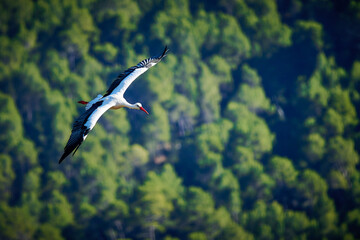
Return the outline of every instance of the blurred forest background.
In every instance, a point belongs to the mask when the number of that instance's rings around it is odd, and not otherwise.
[[[0,239],[168,239],[210,240],[218,239],[360,239],[360,169],[359,164],[360,142],[360,0],[222,0],[218,1],[162,0],[0,0]],[[77,100],[91,100],[99,93],[103,93],[119,73],[147,57],[159,54],[167,44],[171,51],[163,61],[136,80],[125,95],[129,102],[141,102],[151,115],[132,110],[108,111],[101,119],[74,157],[58,166],[58,160],[70,134],[72,122],[84,109]]]

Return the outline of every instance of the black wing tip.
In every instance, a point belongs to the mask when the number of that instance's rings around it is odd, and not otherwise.
[[[72,156],[74,156],[74,155],[82,143],[84,139],[83,136],[85,135],[86,137],[87,133],[85,133],[88,129],[87,128],[84,133],[84,128],[79,131],[73,131],[69,139],[67,144],[64,149],[64,152],[60,159],[58,163],[61,164],[61,162],[65,159],[72,153],[73,153]],[[76,123],[75,121],[74,125]],[[97,104],[96,102],[95,104]]]
[[[65,153],[64,153],[60,159],[59,158],[58,164],[61,164],[63,160],[67,157],[67,155],[65,156],[64,157]]]
[[[168,45],[166,45],[164,50],[161,55],[160,55],[157,57],[154,58],[158,61],[161,61],[162,59],[162,58],[166,57],[168,52],[169,52],[169,50],[167,46]]]
[[[162,54],[159,58],[161,59],[165,57],[169,51],[168,47],[166,46],[168,45],[166,45],[164,50]]]
[[[68,151],[67,148],[59,160],[58,164],[62,164],[60,163],[64,160],[72,153],[72,156],[74,156],[74,155],[78,149],[80,147],[81,143],[77,145],[74,150]]]
[[[75,148],[75,150],[73,152],[72,156],[74,156],[80,146],[82,142]]]
[[[59,160],[58,164],[60,164],[70,155],[73,150],[74,149],[69,149],[65,148],[64,151],[64,152],[60,159]]]

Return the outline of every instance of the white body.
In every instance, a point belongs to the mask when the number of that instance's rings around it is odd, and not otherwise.
[[[102,105],[97,108],[89,117],[87,121],[84,125],[91,130],[96,124],[99,118],[109,109],[117,109],[125,107],[132,109],[139,109],[138,104],[140,103],[134,104],[129,104],[123,96],[127,89],[136,78],[148,70],[148,68],[144,67],[143,68],[139,68],[135,70],[130,74],[114,89],[110,95],[104,97],[100,94],[86,105],[86,110],[90,109],[95,103],[99,101],[103,101]]]
[[[100,100],[103,96],[104,95],[99,94],[99,95],[88,103],[87,104],[85,107],[85,111],[86,110],[90,109],[92,105]]]
[[[64,149],[64,152],[59,161],[60,164],[71,152],[75,153],[81,144],[86,138],[88,134],[94,127],[101,116],[109,109],[116,109],[124,107],[141,110],[148,114],[148,112],[142,107],[141,103],[130,104],[123,97],[125,92],[134,80],[150,68],[158,63],[165,56],[168,50],[166,46],[162,54],[157,57],[145,59],[135,66],[128,69],[124,72],[120,74],[117,78],[111,85],[104,96],[100,94],[86,105],[86,111],[79,116],[74,123],[71,135]],[[80,101],[81,104],[84,101]]]

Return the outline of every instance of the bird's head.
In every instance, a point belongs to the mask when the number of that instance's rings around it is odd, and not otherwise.
[[[147,114],[150,114],[143,108],[141,103],[135,103],[135,105],[137,108],[135,109],[141,110]]]

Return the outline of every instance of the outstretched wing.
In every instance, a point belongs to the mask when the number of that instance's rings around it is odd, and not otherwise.
[[[92,100],[86,104],[85,109],[86,110],[90,109],[92,105],[100,100],[103,96],[100,94],[98,94],[97,97]]]
[[[135,79],[145,72],[150,68],[155,65],[163,59],[166,55],[168,51],[167,45],[162,54],[158,56],[154,57],[151,57],[140,62],[135,66],[131,67],[119,75],[112,83],[104,96],[105,97],[113,93],[119,93],[124,94],[126,90]]]
[[[102,100],[93,104],[90,109],[86,111],[73,123],[73,127],[72,132],[68,141],[64,149],[64,152],[59,161],[59,164],[70,154],[73,152],[73,156],[77,150],[80,146],[82,142],[86,139],[87,135],[92,129],[95,125],[100,117],[110,108],[116,104],[112,101],[106,100]]]

